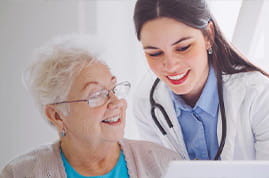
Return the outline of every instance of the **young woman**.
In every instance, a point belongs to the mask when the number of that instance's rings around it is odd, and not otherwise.
[[[204,159],[239,160],[269,159],[269,110],[267,106],[269,102],[269,83],[268,74],[252,64],[228,43],[223,36],[216,22],[212,16],[204,0],[138,0],[135,7],[134,20],[138,39],[141,41],[148,64],[156,77],[149,75],[144,78],[135,96],[134,112],[140,128],[142,138],[153,141],[175,150],[186,159]]]

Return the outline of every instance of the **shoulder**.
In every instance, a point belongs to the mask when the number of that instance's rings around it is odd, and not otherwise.
[[[37,148],[31,151],[16,158],[7,164],[2,171],[2,174],[8,173],[10,176],[10,174],[14,174],[29,175],[31,171],[32,172],[38,170],[42,167],[49,167],[51,162],[56,162],[57,158],[55,150],[56,150],[59,144],[57,141],[57,143],[46,145],[40,146]]]
[[[229,118],[233,118],[237,111],[241,111],[237,113],[240,115],[237,117],[245,115],[241,121],[258,121],[265,118],[264,116],[268,115],[268,110],[264,109],[264,105],[265,106],[269,104],[269,78],[261,73],[259,72],[245,72],[243,73],[234,74],[230,75],[226,75],[223,77],[224,81],[223,90],[225,106],[227,112],[232,114]],[[246,119],[247,116],[250,120]]]
[[[224,84],[230,86],[236,85],[249,86],[260,86],[269,85],[269,78],[261,73],[257,71],[253,71],[255,72],[243,72],[230,75],[224,75],[223,80],[224,80]]]
[[[228,95],[234,95],[231,93],[237,94],[241,96],[248,96],[248,98],[251,98],[251,96],[255,97],[256,96],[261,95],[264,93],[268,93],[269,91],[268,89],[269,85],[269,78],[261,73],[256,71],[254,72],[245,72],[229,75],[224,75],[223,79],[224,83],[223,88],[224,86],[224,92],[228,92]]]
[[[120,143],[126,159],[128,168],[128,172],[135,177],[139,175],[139,177],[145,177],[152,178],[159,177],[163,176],[166,170],[169,163],[170,162],[174,160],[180,160],[180,158],[178,154],[171,150],[164,148],[164,147],[157,144],[146,141],[140,141],[123,139]]]
[[[148,98],[150,93],[150,90],[156,78],[156,76],[150,71],[148,71],[148,72],[144,74],[144,75],[140,80],[135,86],[134,88],[135,88],[134,96],[140,98]]]
[[[122,146],[130,150],[138,156],[138,155],[142,157],[144,156],[146,157],[151,154],[152,155],[157,156],[161,161],[161,159],[166,157],[166,158],[174,160],[180,159],[179,155],[175,152],[160,145],[152,142],[139,140],[133,140],[123,139],[121,142]]]
[[[140,119],[146,118],[144,111],[146,111],[144,110],[150,111],[150,92],[153,84],[156,78],[151,72],[147,72],[137,84],[135,84],[134,88],[133,97],[132,95],[133,103],[133,108],[135,116],[136,116]],[[141,114],[143,114],[143,116],[137,116]]]
[[[133,97],[134,104],[135,108],[140,108],[135,111],[138,112],[142,110],[142,111],[149,108],[146,107],[149,107],[150,103],[150,93],[152,89],[152,87],[157,78],[152,72],[148,72],[142,79],[134,88],[135,88],[135,91]],[[154,91],[154,96],[155,100],[161,102],[159,103],[163,103],[165,101],[167,101],[167,97],[168,95],[169,97],[169,92],[167,88],[168,88],[164,82],[160,80]],[[170,101],[170,98],[168,97],[168,101]]]
[[[42,158],[45,159],[52,154],[53,154],[53,144],[48,144],[50,145],[44,145],[40,146],[37,148],[29,152],[18,157],[12,161],[11,160],[10,165],[24,165],[28,163],[34,162],[38,159]]]

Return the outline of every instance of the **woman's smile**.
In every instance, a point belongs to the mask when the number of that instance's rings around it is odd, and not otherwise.
[[[189,69],[187,72],[180,74],[167,75],[167,78],[172,84],[177,85],[184,83],[187,79],[188,77],[188,75],[190,71]]]
[[[120,115],[115,115],[117,116],[113,116],[108,118],[104,120],[102,120],[102,123],[113,126],[120,125],[121,124],[121,120]]]

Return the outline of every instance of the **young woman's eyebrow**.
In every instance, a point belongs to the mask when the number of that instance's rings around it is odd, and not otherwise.
[[[192,38],[191,36],[187,36],[189,37],[184,37],[180,39],[173,43],[172,44],[171,46],[173,46],[181,42]],[[144,50],[149,49],[159,49],[159,48],[152,46],[146,46],[142,48],[146,49]]]
[[[146,46],[142,48],[146,49],[144,50],[149,49],[159,49],[159,48],[151,46]]]
[[[171,46],[173,46],[181,42],[192,38],[193,37],[187,36],[189,37],[184,37],[180,39],[173,43],[172,44]]]

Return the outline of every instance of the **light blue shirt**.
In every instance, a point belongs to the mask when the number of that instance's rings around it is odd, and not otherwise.
[[[62,151],[61,152],[61,156],[64,166],[67,177],[68,178],[117,178],[129,178],[127,166],[124,155],[121,150],[120,155],[119,160],[118,160],[116,165],[115,166],[111,171],[104,175],[98,176],[88,176],[90,177],[80,175],[76,170],[74,170],[72,166],[69,164]]]
[[[218,113],[218,107],[219,103],[217,87],[217,80],[212,65],[209,70],[209,74],[204,88],[201,95],[196,104],[193,108],[185,103],[181,96],[174,93],[170,90],[170,95],[173,101],[178,120],[183,134],[184,140],[190,159],[198,159],[205,160],[214,159],[218,149],[217,129]]]

